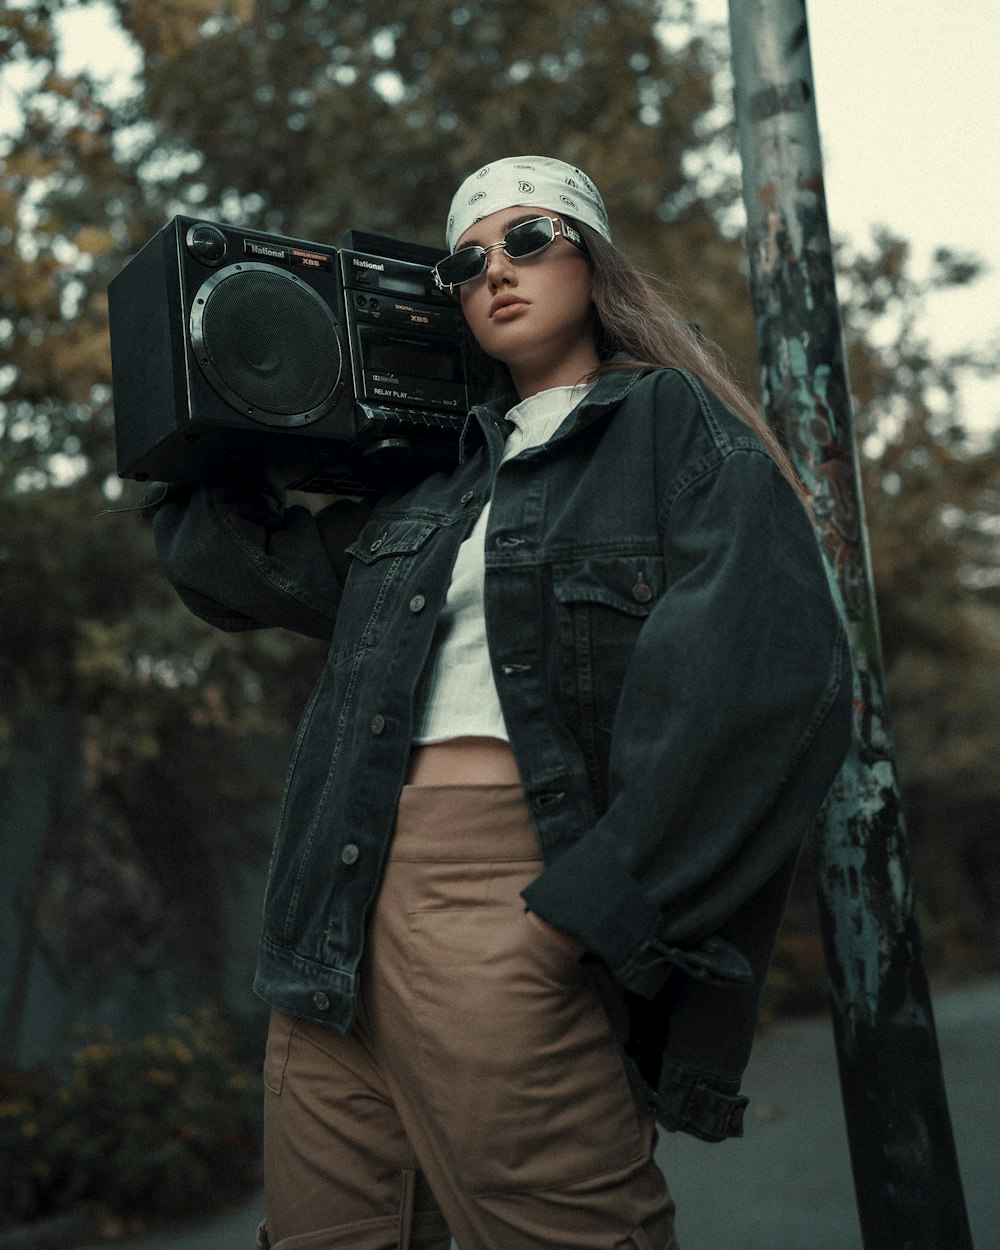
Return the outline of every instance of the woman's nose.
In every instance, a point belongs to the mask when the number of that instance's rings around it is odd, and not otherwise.
[[[486,271],[487,282],[495,287],[505,280],[509,281],[513,271],[511,263],[503,249],[503,243],[493,244],[486,251]]]

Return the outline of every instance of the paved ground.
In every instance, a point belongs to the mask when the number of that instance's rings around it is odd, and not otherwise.
[[[713,1147],[682,1135],[667,1135],[661,1146],[661,1159],[678,1204],[678,1236],[683,1250],[860,1250],[861,1245],[831,1031],[827,1020],[786,1024],[758,1041],[744,1087],[753,1100],[744,1139]],[[1000,1172],[997,1167],[1000,1084],[996,1057],[1000,1031],[1000,982],[941,994],[935,998],[935,1012],[951,1111],[976,1250],[1000,1250]],[[255,1201],[210,1223],[116,1244],[116,1250],[252,1250],[260,1200]],[[109,1250],[106,1242],[79,1250]]]
[[[861,1243],[831,1029],[826,1020],[788,1024],[758,1041],[744,1085],[752,1100],[744,1139],[714,1147],[674,1134],[664,1143],[662,1161],[678,1203],[678,1237],[683,1250],[860,1250]],[[953,1127],[976,1250],[1000,1250],[1000,1169],[997,1164],[1000,1087],[997,1058],[1000,1035],[1000,983],[941,994],[935,1000],[935,1015]]]

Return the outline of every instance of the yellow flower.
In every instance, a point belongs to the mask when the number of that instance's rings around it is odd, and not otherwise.
[[[228,1083],[231,1088],[238,1089],[243,1089],[247,1087],[248,1083],[247,1078],[241,1074],[235,1074],[230,1078]]]
[[[144,1078],[148,1083],[161,1086],[170,1085],[175,1083],[175,1078],[173,1074],[162,1069],[158,1068],[150,1068],[144,1073]]]
[[[112,1043],[93,1043],[73,1053],[72,1059],[77,1065],[96,1064],[103,1063],[118,1053],[118,1046]]]
[[[190,1048],[185,1045],[179,1039],[171,1038],[168,1044],[171,1053],[179,1062],[187,1064],[193,1060],[193,1053]]]
[[[10,1118],[18,1116],[29,1110],[30,1105],[27,1101],[21,1101],[0,1103],[0,1118]]]
[[[24,1136],[31,1138],[37,1136],[39,1129],[38,1125],[33,1121],[26,1121],[22,1126],[22,1132]]]

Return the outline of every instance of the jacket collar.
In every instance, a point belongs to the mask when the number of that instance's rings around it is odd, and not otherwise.
[[[594,387],[575,408],[568,423],[561,427],[556,437],[561,439],[578,429],[589,425],[619,404],[638,381],[648,370],[636,363],[633,368],[619,368],[601,375]],[[520,401],[514,392],[496,399],[474,406],[470,412],[461,436],[459,446],[459,461],[464,462],[470,449],[470,439],[474,439],[473,429],[488,439],[487,429],[503,427],[506,413]],[[626,365],[631,359],[622,352],[613,357],[614,362]]]

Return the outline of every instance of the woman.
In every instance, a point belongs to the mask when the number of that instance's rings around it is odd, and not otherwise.
[[[331,639],[330,659],[304,714],[295,744],[270,875],[256,989],[273,1009],[266,1061],[267,1215],[260,1242],[273,1250],[447,1246],[453,1233],[462,1250],[674,1247],[673,1204],[653,1156],[655,1120],[712,1141],[739,1134],[745,1100],[739,1093],[764,978],[797,850],[849,747],[851,683],[846,647],[808,515],[782,451],[688,326],[666,308],[613,246],[600,194],[583,172],[546,157],[498,160],[473,174],[455,194],[438,284],[459,299],[470,332],[510,393],[471,412],[458,467],[364,506],[338,502],[313,516],[268,492],[172,491],[156,512],[155,533],[165,569],[192,610],[227,630],[279,625]]]

